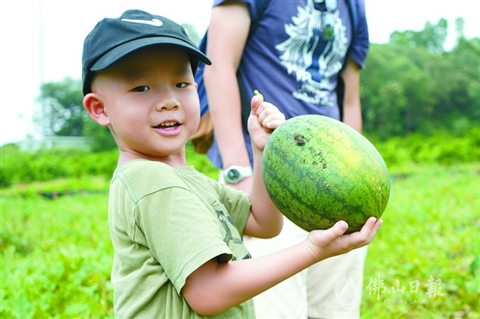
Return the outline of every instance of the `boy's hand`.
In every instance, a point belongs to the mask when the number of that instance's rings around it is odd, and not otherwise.
[[[354,249],[362,247],[369,244],[374,238],[383,222],[382,219],[377,220],[373,217],[370,217],[360,231],[345,235],[343,235],[348,227],[347,223],[343,221],[340,221],[330,228],[326,230],[315,230],[310,232],[304,243],[305,243],[311,252],[314,259],[318,261],[331,257],[349,252]]]
[[[255,95],[251,101],[251,108],[252,108],[248,122],[248,128],[253,147],[262,152],[270,135],[273,130],[285,122],[285,115],[279,111],[277,107],[270,103],[263,101],[263,97],[260,95]]]

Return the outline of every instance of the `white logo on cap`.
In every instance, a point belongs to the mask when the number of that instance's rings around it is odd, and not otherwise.
[[[133,23],[137,23],[150,25],[159,27],[163,26],[163,22],[157,19],[148,20],[144,20],[126,19],[122,19],[121,21],[129,22]]]

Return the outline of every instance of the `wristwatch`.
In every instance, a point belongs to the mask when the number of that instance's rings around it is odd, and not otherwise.
[[[250,166],[246,167],[237,166],[233,165],[235,166],[231,166],[224,170],[222,172],[225,182],[229,183],[230,184],[236,184],[240,182],[242,180],[248,177],[253,175],[253,172],[251,167]]]

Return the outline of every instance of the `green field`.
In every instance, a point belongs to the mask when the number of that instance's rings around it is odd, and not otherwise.
[[[480,318],[480,164],[445,167],[423,167],[393,179],[392,196],[384,216],[384,224],[378,235],[369,248],[369,253],[365,270],[362,310],[362,318]],[[380,279],[386,288],[372,289]]]
[[[393,176],[392,196],[384,216],[384,224],[378,236],[370,246],[365,271],[362,301],[362,318],[480,318],[480,164],[473,164],[446,166],[416,166]],[[107,199],[106,188],[97,193],[81,192],[51,199],[35,195],[22,196],[22,192],[4,190],[1,199],[1,227],[2,237],[0,242],[2,269],[0,318],[112,318],[112,288],[108,280],[113,252],[110,242],[107,219]],[[100,181],[94,185],[108,185],[108,181]]]

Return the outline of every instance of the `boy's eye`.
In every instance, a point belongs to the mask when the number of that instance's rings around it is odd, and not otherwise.
[[[185,82],[179,82],[181,83],[177,83],[176,86],[178,88],[185,88],[188,84]]]
[[[139,87],[135,87],[132,91],[137,92],[145,92],[150,90],[151,89],[147,86],[137,86]]]

